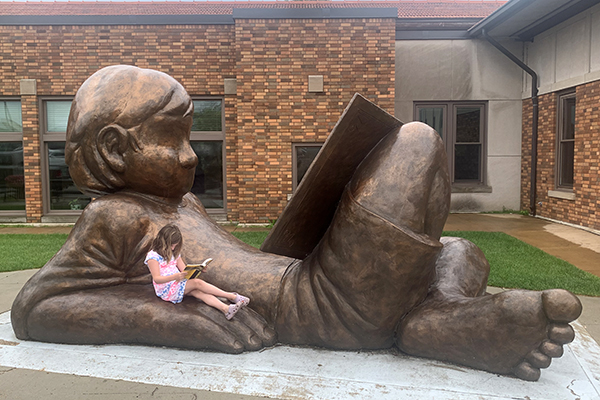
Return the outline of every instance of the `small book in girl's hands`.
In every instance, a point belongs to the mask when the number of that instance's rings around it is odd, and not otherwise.
[[[209,258],[205,260],[200,264],[188,264],[184,270],[184,272],[187,272],[185,279],[194,279],[199,277],[205,267],[214,259],[210,258]]]

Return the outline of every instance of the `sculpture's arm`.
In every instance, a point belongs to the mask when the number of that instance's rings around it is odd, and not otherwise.
[[[51,297],[71,292],[118,285],[126,283],[140,273],[132,274],[129,268],[134,261],[129,253],[140,253],[139,248],[145,246],[144,234],[149,223],[141,218],[122,221],[113,215],[119,213],[118,205],[107,201],[99,200],[92,203],[86,208],[63,246],[51,260],[26,283],[14,301],[11,311],[13,326],[18,338],[28,338],[27,323],[30,311],[40,302]],[[131,249],[133,242],[139,243]]]
[[[157,298],[152,287],[149,272],[143,261],[159,223],[144,207],[109,199],[96,200],[85,210],[62,249],[26,284],[15,300],[11,313],[13,327],[18,338],[67,343],[140,343],[236,352],[246,349],[257,349],[274,342],[276,336],[262,317],[250,310],[243,310],[232,323],[210,308],[194,299],[187,299],[181,304],[175,305]],[[174,334],[183,335],[185,339],[175,340]]]

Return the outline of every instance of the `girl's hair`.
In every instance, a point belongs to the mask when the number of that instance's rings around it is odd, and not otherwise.
[[[176,258],[180,255],[183,243],[181,233],[178,227],[172,224],[170,224],[163,227],[158,233],[152,244],[152,250],[153,250],[160,255],[168,262],[172,258]],[[177,244],[174,250],[171,249],[173,244]]]
[[[158,71],[123,65],[104,67],[92,75],[81,85],[72,103],[66,134],[65,158],[71,177],[76,185],[81,191],[94,197],[118,191],[126,187],[118,172],[113,171],[100,154],[97,140],[100,132],[107,126],[117,125],[127,130],[129,135],[127,144],[135,149],[139,144],[136,137],[130,133],[133,129],[161,110],[179,107],[186,108],[191,104],[191,99],[181,84],[167,74]]]

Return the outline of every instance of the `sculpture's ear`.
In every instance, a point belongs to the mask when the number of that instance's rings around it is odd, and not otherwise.
[[[128,145],[128,131],[119,125],[117,124],[110,124],[101,129],[97,137],[97,149],[101,156],[111,169],[119,173],[125,172],[125,162],[123,157]]]

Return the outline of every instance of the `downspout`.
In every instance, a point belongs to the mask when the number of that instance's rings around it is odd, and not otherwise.
[[[532,136],[531,159],[530,207],[530,215],[535,216],[536,214],[536,202],[537,192],[536,188],[537,182],[537,152],[538,130],[538,122],[539,116],[538,111],[538,91],[537,87],[538,77],[534,71],[510,52],[494,39],[488,35],[484,28],[482,31],[482,36],[491,44],[532,77],[532,103],[533,107],[532,116]]]

